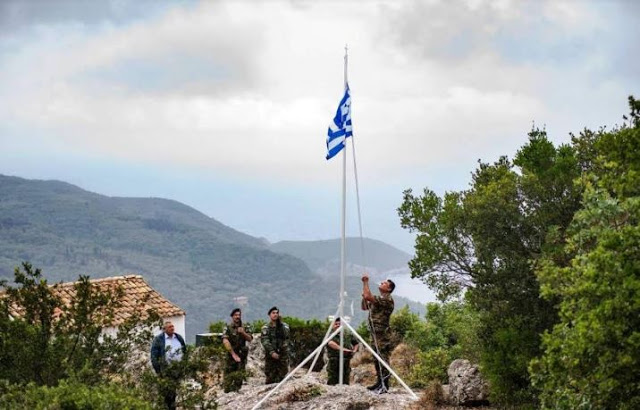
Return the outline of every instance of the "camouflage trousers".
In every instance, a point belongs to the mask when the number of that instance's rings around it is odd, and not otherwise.
[[[284,354],[280,354],[280,359],[276,360],[270,357],[265,357],[265,368],[266,384],[277,383],[283,380],[287,374],[289,369],[289,361],[286,353],[282,353]]]
[[[240,391],[242,384],[246,377],[246,371],[245,371],[247,360],[247,355],[240,354],[241,362],[236,362],[229,353],[227,357],[224,370],[223,387],[225,392]]]
[[[335,385],[339,383],[339,357],[329,357],[327,368],[328,381],[327,382],[328,385]],[[350,372],[350,358],[344,356],[343,369],[343,384],[349,384]]]
[[[372,341],[372,347],[377,348],[377,352],[382,359],[389,365],[389,359],[392,348],[391,336],[389,328],[382,330],[377,330],[372,334],[376,337]],[[376,361],[376,374],[379,380],[388,378],[390,373],[383,365]]]

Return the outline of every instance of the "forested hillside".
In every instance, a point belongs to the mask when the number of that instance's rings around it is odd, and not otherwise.
[[[192,341],[194,333],[206,331],[211,321],[226,319],[230,310],[235,304],[233,297],[246,296],[245,317],[250,320],[265,317],[269,306],[278,305],[284,313],[304,318],[321,317],[334,313],[338,295],[337,281],[323,278],[313,273],[303,261],[293,256],[269,250],[263,241],[237,231],[179,202],[156,198],[113,198],[85,191],[67,183],[56,181],[38,181],[0,175],[0,278],[11,279],[14,267],[27,260],[41,269],[50,281],[75,281],[81,273],[96,278],[134,273],[143,275],[152,286],[187,311],[187,336]],[[360,297],[359,282],[349,281],[350,294]],[[420,310],[419,304],[411,304]]]

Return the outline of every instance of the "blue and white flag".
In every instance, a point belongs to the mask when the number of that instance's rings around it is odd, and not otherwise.
[[[341,151],[344,147],[346,142],[346,138],[352,136],[351,109],[350,111],[351,101],[348,85],[345,90],[345,93],[340,103],[335,116],[329,126],[328,130],[326,143],[327,145],[327,153],[326,160],[330,159]]]

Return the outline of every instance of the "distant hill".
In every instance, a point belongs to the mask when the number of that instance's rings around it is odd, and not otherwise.
[[[27,260],[41,269],[50,282],[76,280],[81,273],[95,278],[133,273],[141,274],[154,288],[187,311],[187,337],[192,341],[195,333],[206,331],[210,322],[227,319],[230,310],[237,305],[233,298],[243,295],[249,301],[243,309],[247,320],[266,318],[266,310],[276,304],[284,314],[303,318],[324,317],[335,312],[339,284],[315,274],[302,259],[283,252],[275,252],[264,240],[241,233],[179,202],[157,198],[127,198],[109,197],[89,192],[64,182],[31,180],[0,175],[0,279],[12,279],[14,267]],[[349,293],[359,298],[359,282],[355,280],[348,282]],[[419,304],[409,302],[413,309],[422,309]],[[403,306],[405,301],[396,297],[398,305]],[[356,320],[362,320],[363,314],[356,313]]]
[[[407,267],[407,263],[412,258],[409,254],[381,241],[367,238],[354,238],[348,237],[346,241],[346,261],[349,267],[357,273],[361,272],[356,267],[365,267],[373,273],[380,273]],[[340,250],[341,242],[339,238],[329,240],[305,241],[281,241],[273,244],[268,248],[275,252],[291,255],[301,259],[315,272],[324,275],[340,271]]]

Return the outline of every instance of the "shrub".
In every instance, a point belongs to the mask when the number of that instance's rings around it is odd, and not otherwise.
[[[87,409],[122,409],[141,410],[152,409],[151,405],[139,397],[141,392],[124,388],[114,384],[101,384],[90,386],[78,382],[62,380],[56,387],[41,386],[31,383],[25,386],[4,384],[0,389],[0,407],[9,409],[58,410]]]
[[[292,357],[291,366],[295,367],[314,351],[321,344],[330,325],[329,320],[321,321],[316,319],[310,320],[304,320],[293,317],[284,317],[282,320],[290,326],[291,351],[290,353]],[[316,363],[313,371],[320,371],[324,365],[322,354]],[[311,366],[310,362],[305,366]]]
[[[407,378],[413,387],[426,387],[431,381],[436,381],[440,383],[445,383],[448,381],[447,372],[448,366],[454,359],[450,351],[444,348],[435,348],[425,352],[420,352],[418,356],[418,362],[411,370]]]

